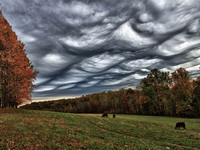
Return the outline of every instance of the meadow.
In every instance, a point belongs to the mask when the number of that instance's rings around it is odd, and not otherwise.
[[[173,117],[148,116],[132,115],[120,115],[118,113],[114,119],[110,113],[108,118],[102,118],[100,114],[80,114],[64,113],[45,111],[28,110],[20,109],[6,109],[0,109],[0,150],[24,150],[22,149],[30,150],[34,149],[41,150],[52,149],[50,150],[65,149],[100,149],[104,150],[119,149],[140,149],[157,150],[161,149],[196,150],[200,149],[200,119],[177,118]],[[186,124],[186,129],[174,130],[174,124],[179,121],[184,121]]]

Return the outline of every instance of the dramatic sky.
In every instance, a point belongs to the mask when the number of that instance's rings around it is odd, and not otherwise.
[[[21,41],[25,43],[28,56],[35,68],[40,72],[35,82],[36,86],[33,95],[33,99],[41,99],[57,97],[67,97],[122,88],[133,87],[137,85],[144,76],[153,68],[157,68],[163,71],[173,71],[179,67],[183,67],[190,71],[193,77],[198,76],[199,72],[200,56],[200,0],[0,0],[1,8],[5,17],[9,22]]]

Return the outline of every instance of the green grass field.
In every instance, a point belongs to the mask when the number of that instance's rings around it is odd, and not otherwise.
[[[21,150],[25,149],[29,150],[34,149],[42,150],[51,149],[51,150],[58,149],[108,149],[106,150],[115,149],[153,149],[157,150],[162,149],[183,149],[185,150],[200,149],[200,119],[193,119],[164,117],[148,116],[124,115],[117,115],[115,119],[112,118],[110,114],[108,118],[102,118],[100,114],[74,114],[42,111],[38,111],[18,109],[0,109],[0,150],[15,150]],[[174,130],[174,124],[178,121],[185,121],[187,130]]]

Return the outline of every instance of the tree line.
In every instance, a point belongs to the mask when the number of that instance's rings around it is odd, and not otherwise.
[[[191,79],[188,71],[183,68],[179,68],[170,74],[169,72],[162,72],[157,69],[152,69],[151,71],[141,82],[135,89],[121,89],[117,91],[111,91],[99,93],[92,94],[84,96],[78,98],[68,99],[54,100],[56,101],[35,102],[31,104],[23,106],[22,108],[29,109],[47,110],[54,111],[66,112],[75,113],[104,113],[102,112],[111,113],[136,114],[141,115],[175,116],[188,117],[200,117],[200,78],[195,79]]]
[[[32,82],[36,78],[37,72],[33,70],[33,66],[29,60],[27,56],[26,52],[24,48],[25,45],[19,40],[17,38],[16,34],[13,32],[11,27],[0,11],[0,107],[4,108],[7,107],[16,107],[20,104],[24,102],[24,100],[31,100],[31,93],[34,87]]]

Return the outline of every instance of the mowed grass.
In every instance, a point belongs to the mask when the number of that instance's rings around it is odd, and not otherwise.
[[[29,150],[33,149],[44,150],[49,149],[53,150],[59,149],[63,150],[68,149],[101,149],[105,150],[118,149],[143,149],[141,150],[149,149],[153,149],[157,150],[161,149],[196,150],[200,150],[200,119],[175,118],[169,117],[146,116],[128,115],[117,115],[114,120],[110,114],[108,118],[102,118],[100,114],[74,114],[54,112],[44,111],[40,111],[17,109],[0,109],[0,150],[15,150],[21,150],[25,149]],[[174,126],[177,121],[185,121],[187,130],[175,130]]]

